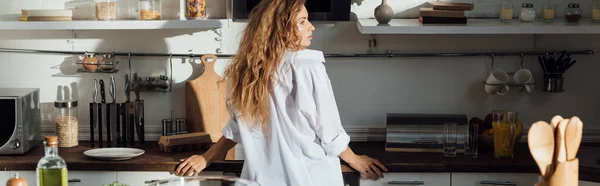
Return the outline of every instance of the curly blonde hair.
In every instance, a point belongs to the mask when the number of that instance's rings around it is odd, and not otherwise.
[[[300,44],[301,38],[297,26],[297,21],[296,17],[304,5],[305,0],[262,0],[251,12],[249,16],[248,23],[244,30],[237,53],[225,70],[224,76],[227,83],[229,92],[227,104],[231,113],[237,113],[237,119],[242,120],[251,125],[263,129],[268,126],[270,117],[269,104],[270,94],[273,90],[273,82],[277,81],[278,73],[283,56],[287,50],[296,51],[303,48]]]

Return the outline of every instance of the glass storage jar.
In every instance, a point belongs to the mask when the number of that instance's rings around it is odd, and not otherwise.
[[[206,19],[206,0],[184,0],[185,2],[185,15],[186,19]]]
[[[505,4],[501,4],[499,15],[499,19],[503,22],[508,22],[513,19],[513,15],[514,13],[513,9],[513,5],[509,3],[503,3]]]
[[[554,20],[556,12],[556,4],[544,4],[544,6],[542,10],[542,16],[544,20],[544,21],[548,22],[552,22]]]
[[[116,0],[95,0],[95,16],[97,20],[115,20],[117,16],[117,4]]]
[[[97,57],[92,53],[85,53],[81,63],[85,71],[94,72],[98,69],[98,64],[99,62]]]
[[[592,21],[596,23],[599,23],[600,21],[600,4],[593,4],[592,7]]]
[[[139,19],[142,20],[160,20],[162,19],[161,0],[140,0],[139,3]]]
[[[566,21],[571,23],[578,22],[582,17],[582,10],[580,9],[580,5],[577,3],[569,3],[568,6],[565,11],[565,17]]]
[[[535,20],[536,12],[532,3],[523,3],[521,8],[520,15],[520,20],[524,22],[530,22]]]
[[[102,72],[113,72],[116,70],[116,66],[118,63],[118,62],[115,57],[114,54],[110,53],[112,54],[103,54],[98,56],[99,63],[99,67]]]
[[[54,112],[56,127],[56,133],[58,136],[58,147],[73,147],[78,145],[78,111],[77,107],[79,102],[75,100],[58,100],[53,103],[55,107]]]

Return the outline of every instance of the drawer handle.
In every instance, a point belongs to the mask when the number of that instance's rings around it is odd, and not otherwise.
[[[388,185],[424,185],[424,181],[388,181]]]
[[[150,184],[159,180],[151,180],[143,182],[146,184]]]
[[[81,180],[76,178],[74,179],[69,179],[68,182],[71,183],[77,182],[77,183],[81,182]]]
[[[504,185],[515,186],[517,185],[516,182],[508,181],[480,181],[480,184],[483,185]]]

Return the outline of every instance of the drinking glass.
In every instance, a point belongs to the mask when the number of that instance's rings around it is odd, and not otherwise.
[[[517,112],[506,110],[502,110],[498,111],[492,111],[492,126],[494,142],[494,156],[497,158],[511,158],[513,157],[516,129],[517,116]]]
[[[596,4],[592,5],[592,21],[596,23],[600,23],[600,4]]]
[[[508,3],[503,3],[505,4],[501,4],[500,9],[499,15],[499,19],[503,22],[508,22],[513,19],[514,12],[513,7],[513,5]]]
[[[444,131],[445,137],[443,145],[444,151],[444,156],[449,157],[456,157],[457,151],[457,123],[451,122],[447,122],[449,123],[444,123]]]
[[[544,21],[548,22],[552,22],[554,20],[556,13],[556,4],[544,4],[542,11],[542,17]]]
[[[469,123],[465,125],[466,130],[465,131],[465,156],[468,156],[476,158],[478,155],[478,131],[479,125],[476,123]]]

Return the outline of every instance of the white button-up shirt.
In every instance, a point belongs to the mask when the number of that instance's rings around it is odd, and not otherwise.
[[[270,97],[270,124],[265,131],[266,135],[259,129],[254,129],[242,121],[232,117],[222,131],[225,137],[242,145],[244,151],[245,159],[241,177],[258,182],[262,186],[342,186],[343,182],[339,154],[347,148],[350,138],[342,127],[330,80],[326,72],[323,53],[315,50],[303,50],[296,52],[287,52],[282,61],[279,77],[280,82],[274,82],[274,90]]]

